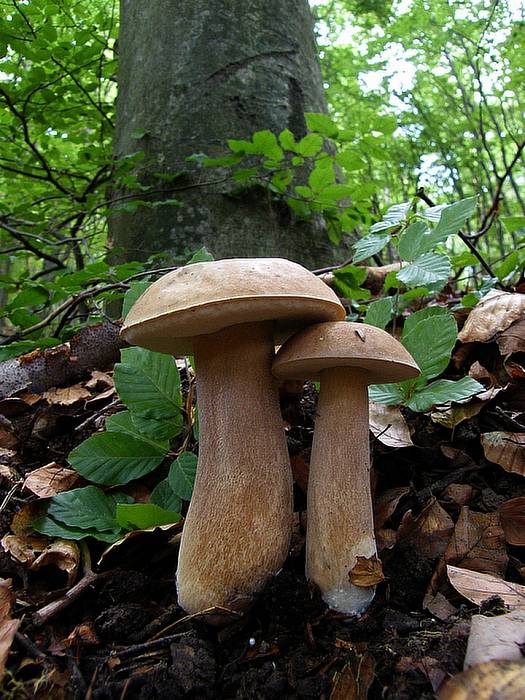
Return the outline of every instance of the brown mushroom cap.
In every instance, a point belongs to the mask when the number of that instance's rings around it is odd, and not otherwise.
[[[169,273],[152,284],[140,297],[127,315],[121,333],[127,342],[156,351],[177,355],[192,354],[192,337],[216,332],[230,326],[243,323],[274,320],[277,324],[276,333],[285,337],[299,328],[321,321],[342,319],[345,315],[344,308],[333,291],[323,282],[303,267],[287,260],[275,258],[261,258],[245,259],[239,258],[192,264]]]
[[[292,337],[280,348],[273,365],[273,373],[279,379],[302,379],[319,380],[321,371],[329,368],[342,367],[353,367],[363,370],[363,376],[371,384],[393,382],[414,378],[420,374],[419,368],[408,351],[398,341],[385,331],[370,325],[342,321],[320,323],[309,327]]]

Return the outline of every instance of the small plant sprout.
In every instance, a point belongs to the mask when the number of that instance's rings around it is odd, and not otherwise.
[[[291,473],[275,381],[271,372],[275,341],[302,327],[324,320],[344,319],[344,309],[334,293],[321,281],[301,266],[284,259],[233,259],[193,264],[170,273],[157,281],[138,299],[126,318],[122,333],[127,341],[161,352],[177,355],[193,354],[195,358],[200,429],[199,459],[193,495],[183,531],[177,575],[178,600],[181,606],[190,613],[218,606],[241,612],[249,606],[255,593],[280,569],[287,555],[291,531],[292,507]]]
[[[375,585],[370,585],[370,579],[359,578],[358,571],[363,559],[376,561],[376,553],[370,484],[368,385],[380,382],[392,382],[416,377],[419,373],[418,367],[406,349],[388,333],[372,326],[348,322],[328,322],[311,326],[289,339],[279,351],[273,365],[274,375],[280,379],[301,379],[320,380],[319,403],[312,448],[308,488],[308,510],[306,556],[306,572],[308,579],[317,585],[329,607],[347,614],[360,615],[374,598]]]

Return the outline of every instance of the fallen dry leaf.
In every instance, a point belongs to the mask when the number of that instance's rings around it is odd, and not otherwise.
[[[16,597],[12,590],[12,583],[11,579],[0,579],[0,678],[3,676],[7,659],[11,645],[21,620],[13,619],[10,617],[12,605],[14,604]]]
[[[418,554],[425,558],[435,558],[443,555],[449,542],[450,536],[454,529],[454,522],[434,497],[415,519],[411,511],[407,512],[401,521],[398,531],[398,541],[402,541],[405,545],[413,547]]]
[[[467,484],[454,484],[454,483],[447,486],[442,493],[444,499],[451,501],[462,506],[467,504],[471,498],[474,490],[472,486]]]
[[[471,366],[468,372],[469,376],[479,381],[484,380],[489,380],[491,385],[497,385],[498,383],[496,377],[485,368],[479,361],[475,361]]]
[[[485,456],[488,460],[497,464],[507,471],[525,476],[525,433],[512,433],[500,431],[485,433],[481,435],[481,440]]]
[[[369,587],[377,584],[385,580],[382,568],[381,562],[375,554],[369,558],[361,556],[356,556],[356,563],[349,573],[349,579],[352,584],[359,587]]]
[[[380,494],[376,499],[374,505],[374,521],[376,529],[381,529],[385,523],[394,513],[401,499],[410,492],[410,487],[397,487],[388,490]]]
[[[14,534],[19,535],[25,535],[27,534],[34,535],[33,524],[36,519],[44,515],[46,510],[46,503],[43,501],[35,501],[24,505],[23,505],[21,509],[14,514],[11,523],[11,529]]]
[[[522,700],[525,696],[525,666],[524,662],[499,661],[491,661],[471,668],[451,678],[440,691],[438,695],[438,700]]]
[[[506,356],[513,353],[521,352],[525,352],[525,319],[523,319],[515,322],[498,336],[497,341],[501,355]]]
[[[472,310],[463,328],[458,335],[458,339],[463,343],[476,342],[486,342],[492,339],[496,334],[505,330],[515,321],[524,317],[525,313],[525,295],[500,291],[490,290]]]
[[[413,446],[408,426],[398,407],[379,404],[374,402],[370,402],[369,409],[369,421],[370,429],[374,435],[382,444],[396,448],[405,447]]]
[[[100,384],[107,387],[114,387],[114,381],[112,377],[108,374],[104,372],[98,370],[94,370],[91,374],[91,379],[86,382],[85,385],[88,388],[94,389]]]
[[[498,596],[509,609],[525,611],[525,586],[504,580],[491,575],[465,569],[447,564],[447,575],[452,586],[464,597],[475,604],[479,605],[484,601],[494,596]]]
[[[444,595],[438,592],[434,595],[430,594],[426,595],[423,602],[423,607],[427,609],[433,616],[443,621],[446,620],[457,612],[457,609],[446,599]]]
[[[480,413],[487,403],[497,396],[498,393],[502,391],[502,387],[493,387],[472,398],[456,402],[451,402],[432,410],[431,417],[432,421],[450,429],[455,427],[462,422]]]
[[[55,404],[67,406],[75,403],[79,401],[91,398],[91,394],[87,388],[79,383],[68,387],[58,388],[54,387],[50,389],[43,394],[44,398],[51,404]]]
[[[519,497],[509,500],[502,504],[499,509],[500,521],[507,543],[518,546],[525,546],[525,497]]]
[[[49,539],[41,536],[5,535],[0,542],[3,549],[7,552],[15,559],[21,563],[30,566],[40,553],[45,550],[49,543]]]
[[[335,675],[332,691],[328,700],[366,700],[368,696],[368,691],[374,678],[375,662],[373,658],[367,653],[361,655],[354,653],[351,661],[346,664],[340,672]]]
[[[385,549],[390,549],[394,547],[397,543],[397,533],[394,529],[388,528],[381,528],[376,531],[376,544],[379,552]]]
[[[52,565],[57,567],[67,574],[67,585],[70,586],[74,583],[80,562],[80,551],[78,546],[75,542],[57,539],[45,548],[43,552],[34,560],[30,567],[33,572],[43,567]]]
[[[14,447],[18,444],[18,439],[15,434],[13,425],[7,418],[0,414],[0,447],[9,449]]]
[[[506,569],[508,561],[503,533],[497,512],[491,513],[481,513],[470,511],[469,507],[463,506],[461,511],[452,536],[445,553],[445,561],[450,564],[454,564],[473,571],[477,571],[502,577]]]
[[[464,664],[464,669],[493,660],[502,660],[519,661],[523,658],[521,648],[525,643],[525,611],[516,610],[504,615],[487,617],[482,615],[473,615],[471,621],[471,627]]]
[[[57,463],[53,462],[44,466],[29,473],[23,485],[27,489],[41,498],[46,498],[54,496],[58,493],[67,490],[71,488],[80,477],[76,471],[60,466]]]
[[[307,460],[308,450],[304,450],[299,453],[290,457],[290,461],[292,470],[293,478],[303,493],[307,493],[309,469],[309,463]]]

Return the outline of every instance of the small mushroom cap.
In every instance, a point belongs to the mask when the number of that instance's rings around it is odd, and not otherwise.
[[[330,320],[339,320],[345,317],[344,308],[334,292],[322,281],[303,267],[288,260],[275,258],[238,258],[192,264],[169,273],[152,284],[138,299],[126,317],[121,334],[127,342],[156,351],[177,355],[192,354],[192,337],[216,332],[233,325],[263,321],[275,321],[278,337],[284,337],[309,324]]]
[[[279,350],[273,364],[273,374],[279,379],[302,379],[319,380],[321,371],[331,368],[350,367],[363,369],[363,376],[369,384],[393,382],[417,377],[421,372],[410,354],[402,344],[385,331],[370,325],[342,321],[321,323],[308,327],[290,338]]]

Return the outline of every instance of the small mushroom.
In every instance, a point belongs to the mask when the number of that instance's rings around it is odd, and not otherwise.
[[[344,318],[344,309],[333,291],[304,268],[285,259],[233,259],[189,265],[166,275],[151,285],[137,301],[126,318],[121,334],[130,343],[173,355],[194,355],[197,369],[197,388],[200,428],[199,459],[193,495],[183,530],[177,575],[178,601],[190,613],[218,606],[240,611],[248,607],[254,595],[282,565],[287,555],[291,531],[292,509],[291,473],[275,381],[271,373],[276,333],[288,334],[311,323]]]
[[[417,377],[419,369],[408,351],[388,333],[375,327],[345,321],[320,323],[305,329],[289,339],[278,352],[273,367],[274,375],[280,379],[301,379],[320,380],[319,402],[312,448],[308,487],[306,555],[306,576],[319,587],[326,604],[331,608],[347,614],[360,615],[368,606],[375,595],[375,586],[362,579],[357,586],[349,580],[359,557],[375,561],[376,553],[370,484],[368,384],[391,382]],[[359,566],[352,577],[356,583]]]

